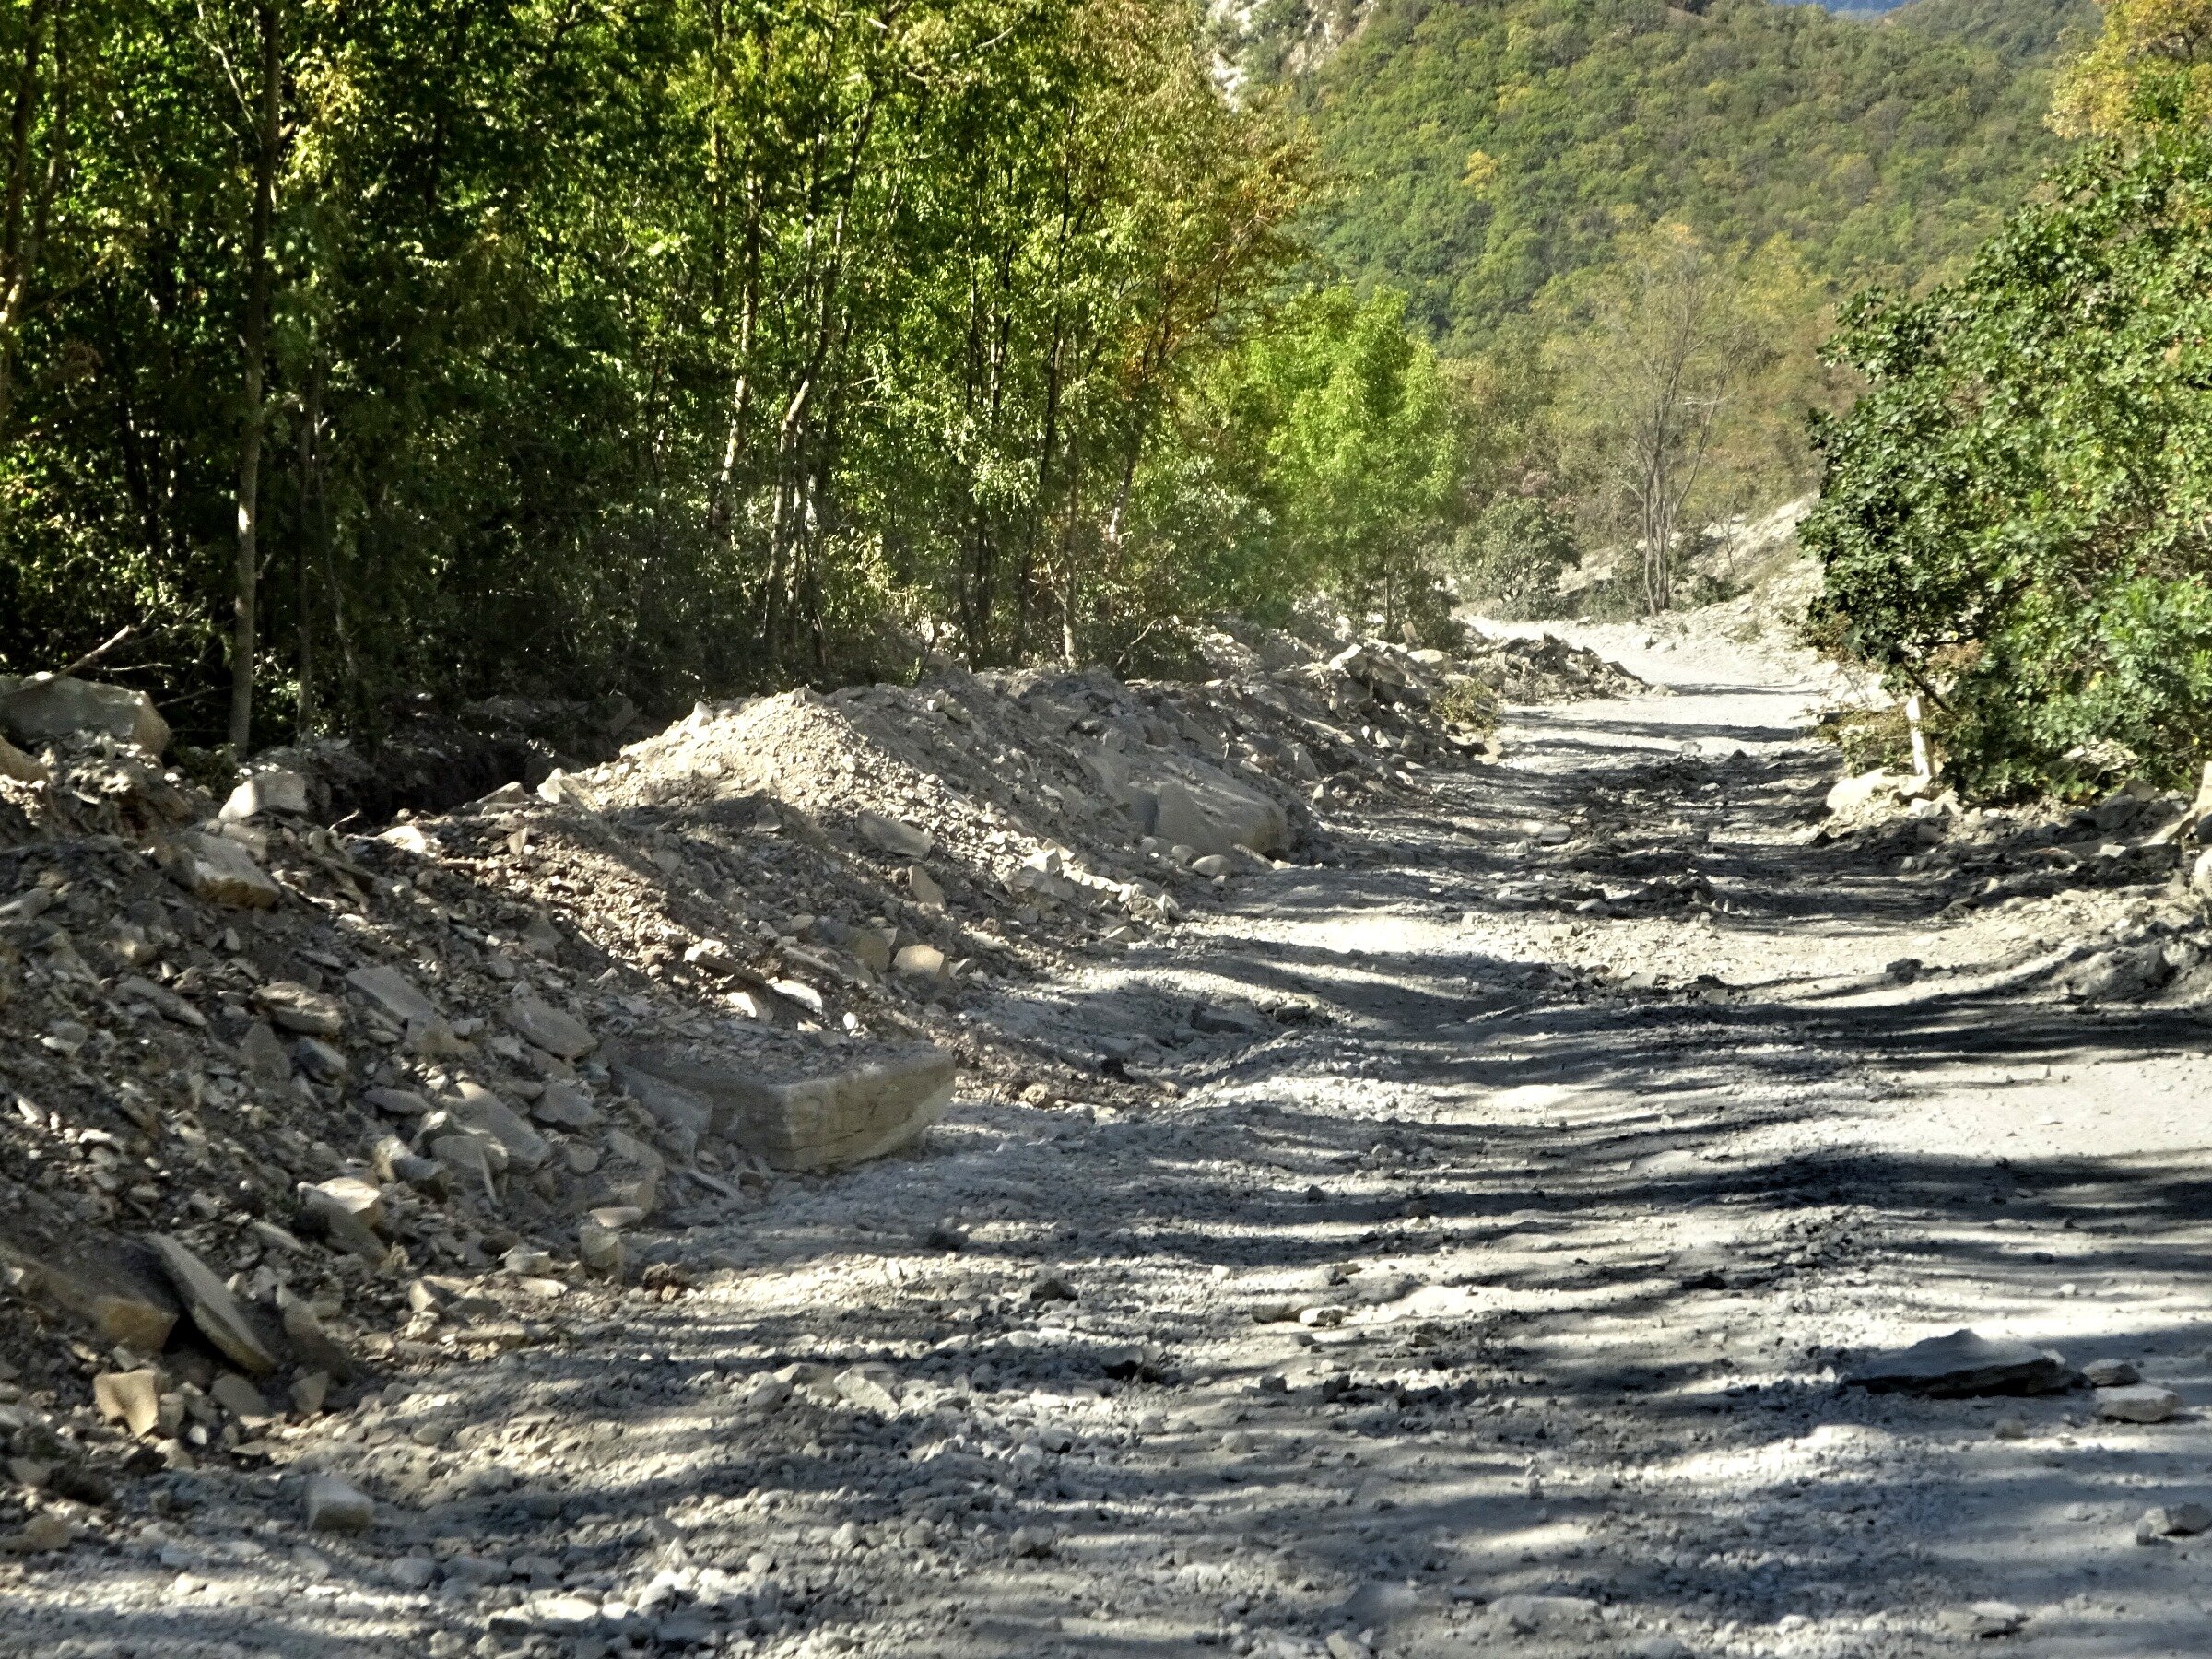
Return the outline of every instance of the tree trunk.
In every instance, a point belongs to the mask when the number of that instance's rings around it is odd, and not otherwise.
[[[8,132],[5,211],[0,216],[0,430],[4,430],[12,405],[15,356],[53,206],[65,169],[70,89],[66,5],[34,0],[27,22]],[[43,174],[34,184],[32,147],[39,106],[50,100]],[[52,80],[50,91],[42,88],[41,71],[50,12],[52,24]]]
[[[312,544],[320,541],[323,528],[321,490],[316,449],[320,414],[320,378],[311,371],[302,405],[297,459],[298,521],[294,539],[295,620],[298,690],[295,722],[297,738],[303,741],[313,733],[315,675],[312,588],[318,562]]]
[[[237,550],[235,577],[232,685],[228,736],[234,759],[242,759],[250,748],[257,636],[256,598],[258,571],[259,479],[265,419],[264,405],[265,359],[272,281],[268,260],[279,133],[280,19],[276,0],[263,0],[258,8],[262,50],[254,171],[254,195],[248,247],[249,276],[247,305],[242,322],[243,394],[237,491]]]

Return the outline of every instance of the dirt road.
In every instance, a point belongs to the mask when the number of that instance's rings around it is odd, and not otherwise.
[[[1671,696],[1516,713],[1506,764],[1443,785],[1446,812],[1368,822],[1343,866],[1253,877],[1226,914],[1008,1004],[1003,1018],[1074,1057],[1177,1080],[1182,1097],[1157,1112],[960,1105],[917,1156],[788,1189],[743,1223],[667,1241],[694,1283],[634,1313],[365,1409],[328,1461],[386,1498],[386,1521],[359,1543],[307,1537],[278,1478],[182,1477],[167,1529],[43,1582],[35,1644],[0,1630],[6,1652],[579,1653],[696,1648],[773,1655],[1549,1654],[2144,1656],[2212,1652],[2212,1540],[2135,1541],[2145,1509],[2211,1499],[2205,1025],[2173,1008],[2089,1013],[2006,978],[2070,912],[1957,909],[1891,861],[1810,841],[1834,758],[1798,738],[1806,690],[1682,682]],[[1856,1359],[1962,1325],[2132,1363],[2189,1404],[2164,1424],[2099,1423],[2084,1391],[2031,1399],[1914,1401],[1838,1386]]]

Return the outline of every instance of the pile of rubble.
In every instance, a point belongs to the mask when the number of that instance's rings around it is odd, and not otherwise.
[[[2030,912],[2052,900],[2070,905],[2058,942],[2038,955],[2016,982],[2021,990],[2046,987],[2086,1006],[2147,1001],[2196,1007],[2212,1001],[2212,932],[2207,931],[2205,902],[2212,894],[2212,768],[2194,798],[2130,778],[2086,806],[2042,800],[2009,806],[1971,806],[1936,778],[1880,769],[1841,780],[1826,796],[1829,818],[1813,834],[1817,843],[1841,842],[1947,897],[1945,915]]]
[[[604,764],[501,786],[453,812],[347,835],[316,821],[333,797],[309,750],[258,763],[220,806],[160,760],[169,733],[141,694],[51,677],[0,687],[0,1417],[18,1480],[0,1500],[0,1547],[39,1547],[41,1516],[99,1498],[113,1471],[265,1455],[394,1370],[563,1339],[612,1294],[681,1294],[666,1230],[759,1203],[764,1187],[909,1146],[937,1118],[964,1067],[969,1091],[1143,1106],[1162,1089],[1120,1065],[1088,1074],[993,1027],[990,993],[1084,951],[1118,948],[1218,898],[1244,872],[1333,857],[1327,815],[1359,800],[1418,800],[1427,770],[1490,758],[1476,665],[1371,641],[1205,684],[1123,684],[1107,674],[936,674],[924,684],[796,692],[697,711]]]

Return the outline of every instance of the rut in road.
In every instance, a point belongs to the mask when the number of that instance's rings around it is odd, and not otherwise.
[[[2018,956],[2015,921],[1959,912],[1862,849],[1811,844],[1834,755],[1802,739],[1807,689],[1678,687],[1677,696],[1519,712],[1506,765],[1440,784],[1444,811],[1370,820],[1344,866],[1254,877],[1230,912],[1067,982],[1019,993],[997,1017],[1075,1055],[1159,1042],[1187,1092],[1156,1113],[961,1105],[916,1156],[792,1187],[744,1224],[686,1238],[698,1288],[492,1368],[468,1398],[480,1477],[421,1519],[424,1553],[486,1564],[480,1594],[448,1585],[433,1624],[365,1592],[230,1638],[250,1652],[279,1627],[321,1651],[594,1653],[697,1647],[760,1654],[1914,1654],[1956,1652],[1972,1630],[2034,1655],[2203,1653],[2211,1564],[2184,1539],[2136,1545],[2139,1512],[2203,1496],[2212,1440],[2196,1416],[2143,1428],[2094,1422],[2085,1396],[1918,1402],[1837,1386],[1855,1358],[1962,1325],[2057,1346],[2074,1364],[2116,1355],[2194,1400],[2206,1392],[2202,1025],[2185,1010],[2091,1016],[1977,973]],[[441,1402],[420,1393],[365,1414],[365,1441],[396,1440]],[[1310,1011],[1288,1030],[1241,1030],[1232,1009],[1263,998]],[[1655,900],[1608,901],[1624,878]]]

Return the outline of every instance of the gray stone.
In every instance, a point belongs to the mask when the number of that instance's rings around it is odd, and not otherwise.
[[[882,933],[871,928],[855,926],[828,918],[820,918],[816,923],[813,931],[816,936],[878,974],[888,971],[891,966],[892,955],[890,943]]]
[[[1495,1623],[1516,1634],[1528,1634],[1594,1623],[1599,1614],[1596,1602],[1584,1597],[1536,1594],[1511,1594],[1498,1598],[1490,1604],[1489,1614]]]
[[[1964,1327],[1946,1336],[1924,1340],[1900,1352],[1879,1357],[1843,1378],[1845,1382],[1878,1393],[1910,1393],[1936,1397],[2043,1394],[2063,1390],[2071,1382],[2071,1372],[2060,1356],[2024,1342],[1985,1339]]]
[[[2130,1362],[2114,1359],[2105,1359],[2090,1362],[2083,1368],[2083,1376],[2088,1382],[2098,1388],[2124,1387],[2140,1382],[2140,1375],[2136,1367]]]
[[[347,977],[347,982],[382,1014],[403,1029],[416,1022],[441,1022],[443,1017],[441,1011],[411,980],[395,969],[383,965],[371,965],[353,971]]]
[[[236,908],[269,909],[279,903],[283,889],[261,869],[246,848],[228,839],[188,830],[174,837],[163,853],[163,865],[177,884],[204,900]]]
[[[489,1136],[500,1144],[512,1164],[526,1172],[537,1171],[551,1159],[551,1147],[524,1118],[493,1092],[473,1082],[462,1081],[445,1103],[453,1121],[465,1129]]]
[[[910,893],[914,901],[927,908],[942,909],[947,901],[945,891],[940,884],[919,864],[909,867],[906,877]]]
[[[341,1082],[350,1071],[349,1062],[340,1050],[316,1038],[302,1036],[295,1045],[294,1054],[301,1070],[316,1081],[328,1084]]]
[[[417,1118],[428,1115],[431,1110],[429,1103],[418,1092],[379,1087],[363,1090],[362,1100],[379,1111],[393,1116]]]
[[[619,1231],[591,1219],[580,1224],[578,1230],[578,1259],[588,1271],[619,1279],[623,1272],[625,1262],[625,1245]]]
[[[254,772],[239,783],[225,802],[219,815],[224,820],[241,821],[267,812],[303,816],[310,810],[308,780],[300,773],[284,769],[272,769]]]
[[[277,979],[257,987],[253,998],[276,1026],[292,1032],[317,1037],[335,1037],[345,1031],[346,1018],[344,1007],[334,998],[297,982]]]
[[[935,947],[923,943],[913,943],[901,947],[893,959],[892,969],[899,976],[935,982],[945,978],[947,964],[945,954]]]
[[[538,1100],[533,1103],[531,1115],[540,1122],[563,1129],[582,1130],[594,1127],[601,1121],[601,1115],[592,1103],[590,1096],[580,1087],[561,1081],[547,1082]]]
[[[279,1362],[277,1350],[216,1274],[181,1241],[168,1235],[154,1235],[149,1241],[194,1324],[217,1348],[250,1375],[265,1376],[276,1370]]]
[[[0,777],[22,783],[37,784],[48,782],[51,774],[43,762],[21,750],[4,737],[0,737]]]
[[[2202,1504],[2192,1502],[2152,1509],[2146,1512],[2136,1524],[2136,1537],[2138,1544],[2150,1544],[2170,1536],[2192,1536],[2212,1530],[2212,1510]]]
[[[290,1082],[292,1072],[290,1056],[268,1021],[260,1020],[253,1023],[240,1044],[240,1054],[248,1070],[256,1079],[271,1087],[281,1088]]]
[[[857,816],[856,822],[861,836],[880,851],[911,860],[918,860],[928,856],[935,847],[934,838],[925,829],[864,809]]]
[[[1188,846],[1195,856],[1230,855],[1238,846],[1265,854],[1288,849],[1288,821],[1285,810],[1270,797],[1236,782],[1218,768],[1194,759],[1156,750],[1135,756],[1102,749],[1088,759],[1088,768],[1131,815],[1140,831],[1173,845]]]
[[[85,681],[64,676],[34,675],[0,694],[0,727],[18,741],[35,747],[45,742],[78,735],[105,735],[159,755],[170,740],[170,728],[145,693],[99,682]]]
[[[1940,1617],[1943,1623],[1957,1633],[1979,1639],[1986,1639],[2015,1634],[2026,1625],[2030,1615],[2011,1603],[1993,1600],[1974,1603],[1966,1607],[1949,1610]]]
[[[594,1049],[596,1040],[578,1019],[527,993],[510,1000],[503,1013],[507,1023],[529,1042],[561,1060],[575,1060]]]
[[[700,1063],[672,1048],[642,1051],[624,1056],[625,1077],[649,1073],[704,1103],[710,1112],[708,1130],[753,1152],[775,1168],[804,1171],[841,1168],[893,1151],[913,1141],[939,1119],[951,1098],[957,1067],[953,1053],[925,1046],[809,1077],[778,1081],[740,1075],[724,1063]]]
[[[320,1532],[359,1533],[369,1531],[375,1524],[375,1507],[372,1500],[354,1487],[333,1476],[316,1475],[309,1477],[305,1493],[306,1518],[311,1530]]]
[[[895,1415],[899,1406],[897,1377],[887,1365],[853,1366],[837,1373],[831,1382],[832,1389],[840,1397],[859,1408],[888,1417]]]
[[[429,1146],[432,1157],[463,1182],[491,1194],[495,1178],[505,1171],[505,1150],[488,1136],[464,1133],[453,1133],[432,1136]]]
[[[2157,1424],[2170,1419],[2182,1409],[2182,1397],[2173,1391],[2153,1385],[2140,1384],[2098,1389],[2095,1397],[2096,1415],[2104,1419],[2140,1424]]]

